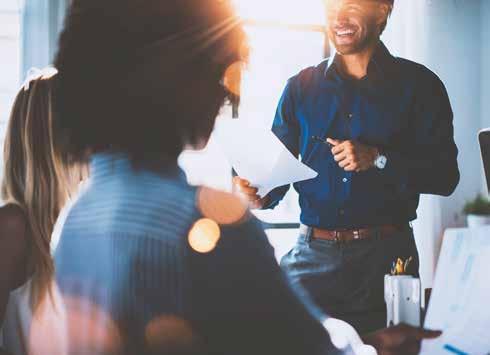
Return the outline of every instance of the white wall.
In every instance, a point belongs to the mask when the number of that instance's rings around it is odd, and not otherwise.
[[[57,48],[59,32],[62,27],[67,6],[70,0],[23,0],[22,16],[21,21],[22,28],[21,45],[22,49],[21,66],[22,81],[29,69],[33,67],[42,68],[51,64],[54,58]],[[17,0],[8,0],[11,1],[19,1]]]
[[[19,65],[20,59],[20,48],[19,44],[20,32],[20,11],[16,0],[1,0],[0,3],[0,146],[3,141],[3,134],[10,111],[10,107],[14,96],[19,86],[19,77],[20,69]]]
[[[483,43],[480,26],[483,22],[487,28],[488,44],[490,39],[490,24],[480,20],[480,1],[445,0],[399,0],[385,39],[395,54],[420,62],[438,74],[445,84],[449,94],[454,113],[455,137],[460,152],[459,161],[461,173],[461,181],[455,194],[449,199],[445,198],[441,200],[445,211],[441,216],[443,226],[462,225],[464,221],[459,213],[464,200],[480,191],[481,172],[474,169],[480,165],[480,157],[476,135],[481,126],[480,117],[481,107],[484,103],[480,96],[482,77],[481,68],[484,67],[490,74],[489,68],[485,65],[481,65],[482,61],[481,51]],[[490,21],[490,0],[481,0],[488,11],[488,18]],[[490,60],[490,43],[485,50]],[[490,89],[490,83],[486,84],[488,92]],[[490,116],[487,121],[490,126]]]
[[[480,13],[481,7],[480,1],[454,1],[440,0],[433,1],[429,13],[430,22],[429,35],[435,34],[432,50],[429,51],[428,65],[438,73],[446,84],[453,108],[455,120],[455,139],[460,151],[459,160],[461,175],[461,181],[454,195],[449,198],[441,200],[442,214],[442,227],[458,226],[465,223],[460,212],[465,201],[472,198],[481,191],[482,172],[481,167],[481,158],[477,138],[477,133],[481,127],[480,117],[481,107],[481,50],[482,46]],[[484,4],[489,0],[483,0]]]
[[[442,234],[446,227],[465,225],[461,210],[465,202],[481,191],[482,182],[481,163],[476,135],[481,125],[481,100],[480,96],[481,84],[481,5],[480,1],[446,0],[398,0],[395,4],[395,10],[384,39],[394,54],[422,63],[438,74],[446,85],[454,112],[455,139],[460,151],[459,162],[461,173],[461,181],[455,193],[449,198],[423,196],[418,213],[419,217],[415,224],[415,232],[422,260],[421,267],[422,281],[426,287],[432,285],[433,273],[439,251]],[[490,0],[482,0],[486,7],[490,7]]]
[[[434,200],[424,201],[419,212],[421,213],[420,225],[425,226],[431,223],[427,217],[437,213],[437,204],[439,208],[442,228],[462,225],[466,222],[460,212],[464,203],[479,193],[488,194],[476,134],[482,128],[490,127],[490,0],[420,0],[430,4],[428,8],[428,31],[426,35],[430,40],[423,63],[438,73],[446,84],[455,114],[455,132],[456,142],[460,150],[459,162],[461,173],[461,181],[454,195],[447,199],[438,198]],[[434,256],[438,255],[441,238],[436,234],[432,235],[419,228],[418,241],[425,237],[434,238],[422,253],[426,253],[433,248]],[[424,271],[427,285],[431,284],[430,266],[426,266]],[[401,0],[397,2],[408,1],[420,2],[417,0]]]
[[[481,122],[482,128],[490,127],[490,0],[482,0],[481,11],[481,41],[482,45],[481,66]],[[484,185],[484,189],[486,190],[486,185]]]

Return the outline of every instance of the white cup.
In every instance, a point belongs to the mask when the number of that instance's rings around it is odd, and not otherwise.
[[[407,275],[396,276],[386,275],[385,278],[385,300],[387,308],[387,326],[397,325],[401,323],[405,323],[418,328],[421,324],[421,286],[420,279]]]

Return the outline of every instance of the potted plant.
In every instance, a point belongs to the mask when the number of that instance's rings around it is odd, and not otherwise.
[[[467,222],[469,228],[485,225],[490,225],[490,201],[479,194],[475,199],[466,203],[463,210],[467,217]]]

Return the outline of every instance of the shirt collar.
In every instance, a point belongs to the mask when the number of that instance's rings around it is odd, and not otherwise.
[[[370,61],[368,70],[375,68],[376,72],[382,75],[392,70],[395,63],[396,59],[389,51],[382,41],[380,41]],[[337,61],[338,56],[337,52],[333,52],[335,53],[329,57],[325,71],[325,77],[331,69],[335,67],[336,59]]]
[[[93,180],[100,180],[109,179],[115,175],[126,175],[140,173],[153,173],[163,177],[185,181],[187,180],[185,173],[175,162],[163,162],[156,168],[136,168],[127,155],[123,153],[107,152],[93,154],[90,160],[90,175]]]

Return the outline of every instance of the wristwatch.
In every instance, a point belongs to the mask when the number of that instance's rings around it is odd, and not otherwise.
[[[380,149],[379,151],[378,149],[378,154],[374,162],[375,167],[378,169],[383,170],[386,166],[387,162],[387,158]]]

